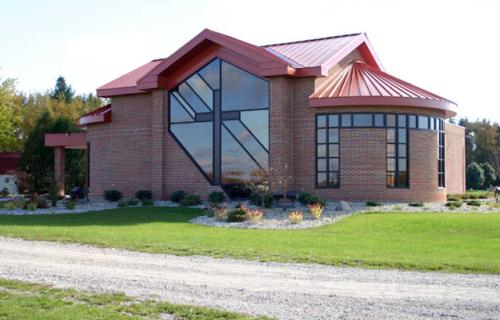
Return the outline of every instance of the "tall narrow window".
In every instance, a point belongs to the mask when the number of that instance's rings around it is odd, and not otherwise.
[[[409,187],[408,170],[408,144],[407,115],[387,115],[387,185],[389,187],[396,188]]]
[[[445,186],[445,140],[444,123],[443,119],[438,119],[437,123],[438,135],[438,186],[444,188]]]
[[[339,132],[339,115],[317,115],[316,122],[316,141],[317,145],[316,150],[316,179],[318,187],[323,187],[338,188],[340,183],[339,181],[340,177]]]

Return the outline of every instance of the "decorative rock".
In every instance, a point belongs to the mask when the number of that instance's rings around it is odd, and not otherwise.
[[[350,211],[352,210],[350,204],[344,201],[340,201],[337,203],[336,210],[339,211]]]

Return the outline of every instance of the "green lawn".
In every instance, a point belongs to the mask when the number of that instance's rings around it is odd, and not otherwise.
[[[371,267],[428,270],[439,270],[457,272],[477,272],[500,273],[500,214],[420,213],[367,213],[354,215],[334,224],[306,230],[251,230],[219,228],[188,224],[191,218],[202,213],[198,210],[183,208],[124,208],[78,215],[10,216],[0,216],[0,235],[39,240],[52,240],[82,243],[156,253],[167,253],[181,255],[193,254],[251,259],[266,261],[300,262]]]
[[[95,294],[68,289],[58,289],[47,286],[0,279],[0,320],[40,320],[44,319],[63,320],[107,319],[111,320],[140,319],[160,319],[161,314],[174,314],[176,319],[193,320],[226,319],[253,319],[249,317],[237,314],[200,307],[177,305],[165,302],[135,300],[122,294]]]

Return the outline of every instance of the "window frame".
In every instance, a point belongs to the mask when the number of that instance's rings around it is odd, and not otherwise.
[[[342,127],[341,114],[339,113],[315,113],[315,128],[314,132],[315,138],[315,171],[314,175],[315,177],[315,187],[318,189],[339,189],[341,185],[341,161],[340,156],[341,152],[340,139]],[[338,132],[338,142],[330,142],[329,129],[336,129]],[[326,138],[325,142],[318,142],[318,129],[322,129],[326,130]],[[330,145],[338,145],[338,157],[330,157]],[[338,115],[338,123],[337,127],[330,127],[330,119],[329,119],[331,115]],[[327,185],[319,185],[318,176],[321,172],[322,173],[326,174]],[[337,159],[338,163],[338,171],[330,170],[330,159]],[[318,162],[321,158],[326,160],[326,170],[318,171]],[[326,153],[324,157],[318,157],[318,149],[319,145],[325,145]],[[330,174],[334,174],[337,173],[338,175],[337,184],[329,184],[330,179]],[[324,115],[326,122],[324,127],[318,127],[318,118]],[[352,115],[351,117],[351,125],[352,123]]]

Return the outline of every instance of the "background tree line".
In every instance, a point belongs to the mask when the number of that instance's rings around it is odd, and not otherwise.
[[[54,149],[44,147],[44,133],[76,132],[81,130],[76,125],[77,118],[104,105],[104,100],[91,94],[85,94],[77,95],[61,75],[56,81],[54,88],[43,93],[26,94],[17,90],[15,79],[0,79],[0,152],[21,150],[18,179],[20,182],[21,192],[30,193],[34,192],[39,193],[46,193],[53,184]],[[86,161],[85,150],[66,150],[65,166],[66,186],[68,190],[76,186],[84,186],[86,177]]]

